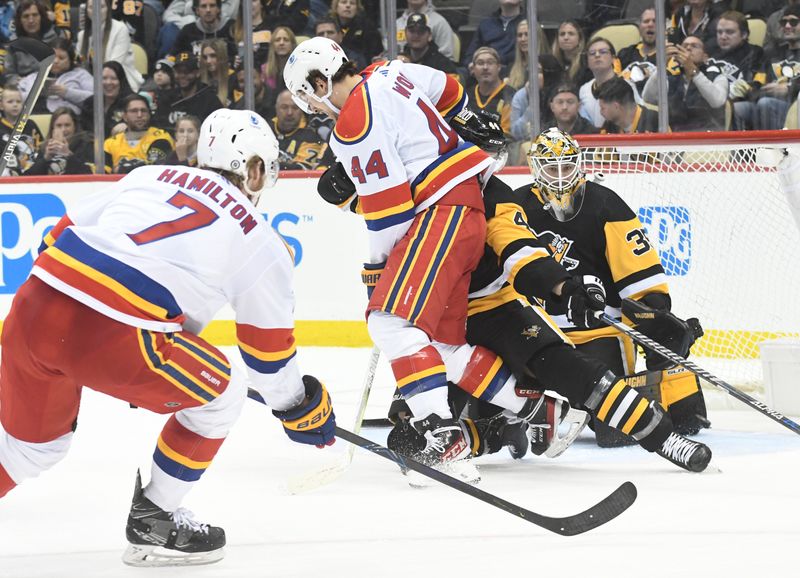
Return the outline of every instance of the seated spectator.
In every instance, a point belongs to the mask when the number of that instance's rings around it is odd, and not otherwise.
[[[177,88],[169,94],[165,94],[163,99],[158,102],[153,125],[172,132],[178,119],[189,114],[196,116],[202,121],[213,111],[223,107],[213,88],[201,82],[199,78],[199,69],[198,62],[193,53],[184,52],[178,55],[174,67]]]
[[[329,38],[334,41],[342,47],[348,59],[356,63],[359,69],[365,68],[368,63],[366,57],[361,53],[342,45],[344,36],[337,19],[328,16],[324,16],[316,20],[315,27],[315,36]]]
[[[401,56],[409,62],[428,66],[449,74],[457,74],[456,64],[440,52],[437,45],[432,38],[432,31],[427,22],[427,15],[420,13],[412,13],[406,20],[406,28],[404,32],[406,44]]]
[[[621,69],[621,76],[632,83],[638,94],[641,93],[648,78],[656,72],[656,19],[655,8],[647,7],[641,12],[638,23],[641,42],[625,47],[618,52],[617,56],[619,60]]]
[[[192,115],[186,115],[177,121],[175,127],[175,146],[173,150],[166,159],[165,164],[174,165],[197,166],[197,147],[201,123],[199,119]]]
[[[122,22],[127,28],[131,41],[136,42],[144,46],[146,41],[144,35],[144,19],[143,12],[144,0],[114,0],[111,5],[112,7],[112,18],[117,21]],[[90,4],[93,0],[87,0]]]
[[[306,116],[293,100],[290,91],[284,89],[278,96],[276,104],[276,115],[272,120],[272,127],[279,144],[280,154],[280,169],[285,170],[302,170],[325,169],[335,162],[327,142],[321,140],[315,131],[307,127]]]
[[[505,80],[507,84],[517,89],[523,88],[528,79],[529,32],[527,19],[523,19],[518,22],[516,32],[516,43],[514,60],[509,72],[508,76]],[[543,29],[539,28],[540,37],[539,40],[539,55],[547,54],[548,48],[546,45]]]
[[[361,0],[331,0],[331,17],[337,20],[344,36],[341,46],[363,54],[368,61],[372,61],[373,57],[380,55],[383,51],[383,43],[377,25],[366,16]]]
[[[76,112],[80,112],[82,103],[94,93],[94,82],[92,76],[85,69],[75,66],[75,53],[72,45],[67,39],[57,38],[49,44],[54,50],[54,58],[49,77],[45,84],[33,110],[33,114],[44,113],[51,113],[62,107],[66,107]],[[29,92],[35,81],[37,74],[31,73],[20,80],[19,87],[23,96],[23,100],[27,98]]]
[[[582,85],[579,90],[580,102],[580,114],[598,128],[604,125],[605,120],[601,114],[597,94],[604,83],[616,77],[620,73],[619,65],[613,44],[607,39],[600,37],[594,37],[587,47],[587,55],[588,67],[594,77]]]
[[[796,5],[800,0],[783,0],[784,5],[770,14],[767,19],[766,33],[762,47],[766,53],[778,47],[779,45],[784,43],[783,34],[783,26],[780,22],[784,15],[785,10],[789,6]]]
[[[169,54],[174,54],[181,51],[174,48],[174,44],[182,28],[189,24],[195,23],[197,18],[198,0],[169,0],[168,5],[163,14],[161,26],[159,30],[157,55],[159,59]],[[240,3],[239,0],[221,0],[221,12],[220,19],[222,23],[235,18]]]
[[[174,63],[168,59],[163,59],[156,62],[152,78],[155,86],[158,91],[164,91],[173,89],[175,85],[175,80]]]
[[[33,119],[28,119],[15,149],[8,159],[6,165],[7,172],[0,176],[10,175],[17,176],[24,174],[33,163],[35,155],[43,139],[42,134]],[[0,151],[4,150],[8,142],[23,108],[23,101],[21,91],[14,85],[6,85],[0,96]]]
[[[271,31],[275,26],[267,22],[267,8],[263,0],[251,0],[252,8],[252,38],[254,54],[254,59],[260,64],[266,60],[269,50],[269,45],[271,37]],[[237,47],[237,52],[234,61],[234,68],[237,68],[243,58],[244,42],[245,37],[243,19],[243,3],[240,2],[233,28],[233,40]],[[281,3],[272,2],[275,4],[283,5],[282,1]],[[299,2],[295,2],[293,6],[299,5]]]
[[[125,127],[122,117],[124,110],[124,101],[127,96],[133,93],[125,75],[124,69],[120,63],[115,61],[104,62],[102,77],[103,103],[104,109],[104,130],[105,138]],[[93,126],[93,111],[94,95],[84,101],[81,107],[81,125],[88,128]]]
[[[723,61],[720,65],[729,82],[729,97],[733,102],[734,111],[733,126],[734,130],[746,130],[756,128],[758,121],[755,104],[759,90],[766,83],[766,62],[762,48],[749,43],[749,26],[746,18],[741,12],[728,11],[719,15],[716,30],[718,48],[711,54],[714,59]]]
[[[579,115],[579,97],[578,90],[573,84],[561,84],[551,91],[548,104],[551,113],[553,124],[563,131],[573,135],[588,134],[594,134],[598,132],[598,129],[586,119]]]
[[[201,45],[201,57],[199,62],[200,80],[215,90],[218,98],[223,105],[228,105],[230,92],[229,85],[232,72],[229,67],[229,61],[227,51],[227,43],[223,40],[219,38],[214,38],[203,41]]]
[[[266,9],[265,20],[268,30],[273,30],[279,26],[289,27],[296,36],[302,34],[308,24],[310,13],[310,0],[263,0]]]
[[[104,50],[103,61],[118,61],[124,69],[127,80],[133,91],[137,91],[143,82],[143,78],[136,68],[127,27],[123,23],[112,19],[110,5],[112,0],[101,0],[101,18],[104,22]],[[91,71],[91,58],[92,44],[91,35],[92,31],[93,3],[89,1],[86,11],[86,27],[78,33],[77,42],[79,55],[84,65]]]
[[[709,59],[701,37],[689,34],[679,46],[671,45],[667,47],[668,55],[676,60],[680,68],[668,70],[668,102],[670,127],[676,131],[715,131],[726,130],[725,121],[725,105],[728,95],[728,81],[717,62]],[[656,76],[652,76],[647,82],[643,91],[643,97],[646,103],[658,104],[658,88]]]
[[[511,128],[511,104],[515,90],[503,82],[500,76],[501,67],[500,56],[494,48],[484,46],[479,48],[474,52],[471,64],[471,72],[476,81],[473,92],[469,99],[468,107],[475,112],[482,112],[489,118],[498,123],[506,134],[510,134]]]
[[[473,60],[475,51],[481,47],[491,47],[498,53],[501,65],[510,65],[514,55],[516,39],[516,28],[519,21],[526,17],[520,0],[500,0],[500,7],[494,14],[481,21],[462,59],[464,66],[468,67]]]
[[[550,121],[546,95],[559,83],[562,75],[562,70],[560,65],[553,55],[546,54],[538,56],[539,109],[540,128],[546,126]],[[530,140],[534,135],[532,129],[533,120],[532,116],[533,112],[529,104],[530,83],[526,83],[524,87],[515,92],[512,99],[511,112],[511,125],[510,134],[515,141],[523,141]]]
[[[767,83],[760,88],[758,100],[756,104],[756,127],[767,130],[777,130],[784,126],[790,102],[797,93],[800,77],[800,5],[794,5],[786,7],[780,22],[782,26],[782,36],[783,42],[765,52],[765,57],[767,64]]]
[[[182,27],[172,47],[172,54],[190,52],[199,56],[202,42],[209,39],[219,38],[228,43],[228,54],[232,55],[236,54],[236,47],[233,41],[233,29],[234,21],[230,19],[222,20],[221,0],[193,0],[196,6],[195,11],[197,18],[192,22]]]
[[[580,86],[592,78],[591,72],[587,68],[584,52],[585,46],[585,38],[582,28],[576,21],[570,20],[564,22],[559,26],[556,37],[552,44],[552,53],[562,66],[565,80]]]
[[[434,43],[437,47],[439,52],[452,62],[454,58],[454,33],[450,25],[444,17],[436,11],[431,0],[408,0],[406,9],[396,21],[397,42],[398,52],[403,53],[407,42],[405,34],[408,19],[411,14],[420,13],[424,14]]]
[[[264,118],[271,118],[268,114],[274,110],[274,100],[267,90],[260,72],[260,66],[254,62],[253,80],[254,104],[252,109]],[[234,103],[231,108],[239,110],[245,109],[244,89],[245,83],[245,70],[242,64],[237,69],[235,74],[236,84],[236,88],[233,93],[234,99]]]
[[[601,113],[605,121],[600,130],[600,134],[627,134],[651,132],[658,132],[658,112],[637,104],[634,99],[634,91],[632,86],[625,80],[619,77],[613,77],[600,86],[597,96]]]
[[[685,4],[672,15],[667,34],[668,41],[676,45],[681,43],[685,37],[691,34],[696,35],[702,38],[709,51],[713,52],[717,47],[717,35],[716,28],[718,19],[723,12],[728,9],[728,1],[717,2],[710,0],[686,0]]]
[[[116,174],[129,172],[139,166],[146,164],[163,164],[174,148],[174,142],[171,136],[165,131],[150,125],[151,113],[147,99],[143,95],[132,94],[125,98],[123,118],[126,128],[105,140],[104,147],[106,158],[106,173],[112,172]]]
[[[264,118],[271,118],[274,114],[274,108],[277,95],[286,88],[283,76],[283,71],[289,57],[297,45],[296,38],[292,30],[286,27],[280,26],[273,30],[272,35],[271,48],[266,62],[262,67],[262,75],[267,92],[272,113]]]
[[[92,135],[85,131],[81,130],[78,116],[71,108],[63,107],[53,111],[47,138],[42,144],[34,162],[25,173],[25,175],[58,175],[91,174],[93,166],[93,142]]]
[[[13,20],[15,38],[28,37],[36,39],[46,43],[55,40],[59,35],[55,27],[48,17],[49,5],[41,0],[21,0],[17,5]],[[38,71],[38,63],[34,57],[25,52],[8,47],[4,60],[3,76],[5,84],[16,84],[21,78]]]

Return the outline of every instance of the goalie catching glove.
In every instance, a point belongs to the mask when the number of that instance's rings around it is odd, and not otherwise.
[[[595,276],[586,275],[582,276],[574,276],[564,282],[561,291],[560,300],[566,303],[567,315],[568,320],[579,329],[593,329],[605,324],[596,317],[596,312],[604,312],[606,304],[606,294],[601,280]]]
[[[305,397],[299,405],[284,411],[273,410],[273,415],[280,419],[289,438],[296,442],[315,445],[320,448],[335,443],[335,430],[336,424],[329,394],[323,384],[313,376],[306,375],[302,378],[305,389]]]
[[[498,123],[482,114],[476,113],[464,107],[461,112],[450,120],[450,125],[461,138],[474,144],[486,152],[492,155],[502,154],[506,151],[508,143],[503,130]]]
[[[695,317],[683,321],[669,311],[669,301],[663,307],[653,307],[654,303],[648,303],[649,294],[641,300],[623,299],[622,306],[622,314],[632,321],[638,331],[671,351],[684,358],[688,357],[692,344],[704,334],[699,321]],[[674,363],[665,357],[645,347],[646,364],[647,370],[660,370],[673,367]]]

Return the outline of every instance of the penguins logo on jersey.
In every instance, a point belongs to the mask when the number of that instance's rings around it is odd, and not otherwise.
[[[521,333],[527,339],[534,339],[538,337],[541,330],[541,326],[534,324],[524,329]]]

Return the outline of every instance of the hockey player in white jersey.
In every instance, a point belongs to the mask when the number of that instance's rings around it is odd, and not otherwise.
[[[470,450],[446,400],[448,380],[480,399],[505,408],[521,419],[530,418],[534,407],[514,392],[515,379],[503,361],[486,348],[467,346],[465,334],[469,277],[484,252],[486,228],[480,178],[491,169],[494,160],[472,143],[464,141],[448,122],[463,109],[467,99],[463,87],[453,78],[431,68],[397,61],[377,63],[360,72],[334,41],[318,37],[303,42],[293,51],[284,70],[284,81],[300,107],[329,115],[337,122],[329,144],[355,185],[359,209],[368,228],[369,253],[363,277],[370,296],[367,314],[369,334],[390,361],[398,388],[413,412],[412,424],[427,440],[422,456],[431,465],[446,465],[469,455]],[[464,468],[458,468],[461,477],[478,476]]]
[[[68,212],[48,235],[28,281],[18,291],[3,327],[0,387],[0,496],[58,462],[67,452],[75,427],[82,386],[88,387],[158,413],[172,414],[157,440],[149,484],[142,489],[139,474],[126,530],[129,546],[122,560],[133,565],[210,563],[223,558],[224,529],[195,521],[180,504],[187,493],[202,476],[237,418],[247,394],[246,379],[282,421],[287,434],[295,441],[323,446],[334,442],[335,420],[327,390],[315,377],[300,375],[295,355],[291,251],[254,207],[263,189],[273,185],[277,176],[278,144],[266,121],[253,112],[222,109],[211,114],[201,126],[197,167],[150,166],[137,169],[112,186]],[[248,372],[244,375],[198,333],[226,302],[235,310],[237,342]]]

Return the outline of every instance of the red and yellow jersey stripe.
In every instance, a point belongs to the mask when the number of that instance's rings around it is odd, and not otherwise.
[[[262,374],[275,374],[288,364],[291,359],[296,355],[296,346],[292,328],[270,328],[266,329],[247,324],[237,323],[236,326],[238,345],[245,363],[248,367]]]

